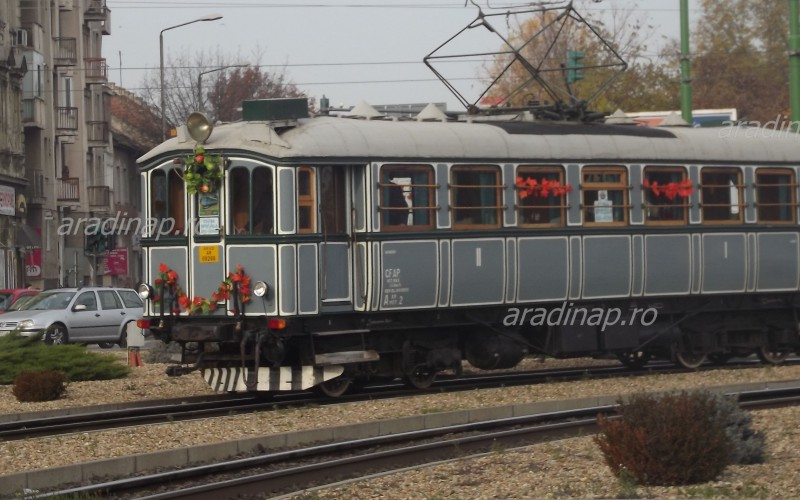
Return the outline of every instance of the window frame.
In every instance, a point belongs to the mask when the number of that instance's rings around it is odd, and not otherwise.
[[[174,167],[158,168],[150,172],[149,181],[149,185],[150,201],[149,205],[150,215],[153,220],[159,223],[153,225],[154,228],[159,225],[161,221],[171,218],[174,222],[171,237],[178,237],[185,236],[186,232],[186,197],[185,184],[178,169]],[[164,187],[164,215],[157,214],[155,208],[156,198],[154,194],[155,184],[156,177],[163,177]]]
[[[229,168],[226,174],[225,190],[226,188],[227,223],[226,236],[235,237],[264,236],[274,235],[275,226],[275,205],[274,201],[275,185],[275,172],[271,166],[259,164],[258,165],[238,164]],[[258,224],[255,212],[258,203],[264,199],[263,195],[258,197],[254,191],[254,179],[257,172],[266,172],[269,188],[269,196],[268,200],[269,218],[264,220],[270,224],[268,230],[254,231]],[[245,201],[241,201],[241,195],[237,196],[233,191],[242,191],[236,179],[240,176],[240,172],[246,172],[246,189],[247,195]],[[238,225],[236,220],[241,213],[246,216],[245,226]],[[246,207],[239,206],[244,202]],[[245,207],[244,213],[240,210]]]
[[[649,172],[656,171],[660,173],[681,173],[681,178],[679,183],[689,179],[687,167],[676,165],[647,165],[642,170],[642,202],[643,220],[646,225],[661,226],[672,226],[687,225],[689,220],[689,212],[692,205],[688,197],[684,198],[678,197],[675,198],[684,202],[676,204],[672,203],[658,204],[652,204],[648,203],[648,195],[653,192],[648,188],[644,186],[644,181],[648,180],[647,176]],[[680,208],[684,211],[682,219],[653,220],[648,217],[648,213],[651,206],[657,207]],[[693,192],[695,190],[693,182]]]
[[[499,165],[483,164],[473,165],[452,165],[449,172],[450,178],[450,203],[451,225],[452,229],[486,229],[499,228],[503,226],[502,215],[503,211],[506,207],[503,203],[503,194],[506,187],[502,180],[502,171]],[[493,189],[495,194],[495,205],[463,206],[455,204],[458,189],[473,189],[478,191],[482,189]],[[461,211],[478,211],[480,210],[494,210],[496,219],[496,223],[457,223],[457,213]],[[472,173],[479,172],[488,172],[494,174],[494,184],[481,185],[469,184],[456,184],[455,175],[463,171]]]
[[[378,173],[378,205],[379,221],[381,231],[404,231],[427,230],[433,229],[436,224],[436,211],[440,209],[436,197],[436,192],[439,186],[435,181],[435,171],[432,165],[428,164],[382,164]],[[418,190],[423,190],[427,192],[428,204],[423,206],[416,206],[412,203],[411,207],[393,207],[386,198],[390,190],[398,188],[402,194],[404,187],[411,188],[412,201],[414,192]],[[386,222],[386,214],[393,212],[401,212],[405,210],[411,214],[419,211],[428,214],[428,224],[390,224]],[[405,185],[383,182],[383,176],[386,171],[397,172],[402,176],[402,172],[409,172],[409,177],[421,173],[426,175],[427,181],[421,184],[412,184]]]
[[[623,166],[609,165],[584,165],[580,170],[581,210],[583,225],[590,227],[594,226],[601,227],[628,226],[630,218],[629,213],[631,207],[629,197],[630,186],[628,181],[629,177],[629,173],[627,167]],[[590,221],[588,216],[589,210],[595,210],[594,205],[590,206],[586,206],[586,193],[591,192],[604,191],[621,191],[623,197],[622,204],[612,204],[607,207],[612,209],[612,222],[602,222]],[[585,176],[590,173],[601,174],[620,174],[620,181],[617,183],[604,181],[598,182],[591,181],[586,183]],[[622,217],[621,221],[613,220],[613,213],[614,209],[621,209]]]
[[[297,169],[297,182],[296,186],[297,196],[297,233],[302,234],[315,233],[317,228],[317,221],[316,196],[317,192],[316,181],[316,173],[313,167],[307,166],[302,166]],[[310,227],[301,227],[301,220],[300,212],[301,208],[309,208]],[[308,182],[309,194],[301,194],[301,183],[300,179],[302,175],[307,173],[309,177]]]
[[[519,227],[564,227],[566,224],[566,217],[569,206],[567,202],[566,195],[560,197],[562,202],[558,205],[524,206],[520,194],[524,187],[517,186],[515,182],[515,210],[517,218],[517,223]],[[555,173],[558,177],[558,181],[562,186],[566,185],[566,173],[565,168],[561,165],[536,165],[522,164],[515,167],[515,179],[521,178],[523,175],[536,176],[539,180],[543,179],[546,174],[551,174]],[[528,210],[551,210],[558,209],[560,214],[560,222],[523,222],[523,211]]]
[[[703,166],[700,171],[700,181],[699,185],[700,197],[700,201],[699,205],[702,224],[742,224],[744,220],[744,214],[746,205],[744,202],[744,192],[743,173],[742,169],[734,166]],[[706,203],[706,190],[720,188],[725,189],[729,189],[730,185],[706,184],[703,177],[707,173],[726,173],[735,173],[737,180],[734,186],[737,187],[738,198],[738,203],[735,204],[738,208],[738,219],[709,219],[706,215],[706,209],[729,207],[729,213],[734,204]]]
[[[794,169],[790,168],[768,167],[755,169],[753,190],[755,195],[756,220],[758,223],[779,224],[791,225],[797,222],[797,204],[796,192],[797,188],[796,173]],[[769,187],[779,189],[785,186],[789,189],[790,199],[787,203],[769,203],[761,204],[759,187]],[[764,219],[761,215],[761,206],[779,207],[788,206],[791,215],[790,220],[770,219]],[[787,185],[779,184],[759,184],[759,176],[759,175],[775,175],[788,174],[791,182]]]

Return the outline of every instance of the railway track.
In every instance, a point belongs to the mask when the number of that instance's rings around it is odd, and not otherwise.
[[[453,458],[463,458],[496,450],[518,448],[537,443],[595,433],[597,414],[612,414],[615,405],[604,405],[566,411],[508,418],[501,418],[465,424],[446,425],[433,429],[392,434],[364,439],[355,439],[268,453],[210,464],[42,494],[39,498],[68,496],[87,497],[106,495],[118,498],[159,499],[254,498],[300,492],[348,479],[360,478],[367,474],[383,473]],[[800,388],[745,392],[738,394],[741,405],[750,409],[776,408],[800,403]]]
[[[276,394],[267,398],[257,395],[238,395],[215,398],[203,397],[178,400],[154,401],[147,404],[124,405],[116,409],[47,417],[31,415],[18,420],[0,423],[0,440],[11,441],[71,433],[113,429],[123,427],[154,424],[250,413],[274,411],[309,405],[324,405],[413,396],[421,393],[418,389],[410,389],[400,382],[365,386],[358,391],[335,399],[321,397],[311,392]],[[538,384],[556,381],[583,380],[589,378],[604,378],[638,376],[688,371],[667,363],[652,363],[643,370],[633,371],[618,365],[526,371],[498,374],[457,377],[441,377],[429,391],[452,392],[501,387]],[[730,365],[729,369],[744,369],[759,365],[745,360],[739,363]],[[719,367],[707,366],[702,369],[719,369]]]

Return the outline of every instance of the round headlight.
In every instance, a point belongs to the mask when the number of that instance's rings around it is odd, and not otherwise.
[[[266,297],[269,290],[269,286],[263,281],[257,281],[253,287],[253,294],[259,297]]]
[[[147,283],[141,283],[137,285],[136,289],[139,296],[142,300],[146,300],[151,297],[152,293],[152,289]]]

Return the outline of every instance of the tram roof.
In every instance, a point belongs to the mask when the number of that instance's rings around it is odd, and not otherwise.
[[[714,162],[745,164],[800,162],[800,134],[788,131],[737,127],[702,128],[680,127],[642,127],[627,125],[533,122],[428,122],[389,120],[370,120],[325,116],[298,120],[295,126],[280,129],[272,122],[244,121],[216,126],[204,146],[208,151],[223,150],[230,154],[250,152],[267,156],[281,162],[325,160],[333,163],[337,160],[472,161],[605,161],[626,162],[640,161],[693,163]],[[193,150],[195,143],[182,126],[178,136],[159,145],[137,160],[143,164],[178,153],[184,154]]]

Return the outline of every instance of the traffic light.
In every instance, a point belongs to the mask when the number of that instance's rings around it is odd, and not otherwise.
[[[573,83],[584,78],[584,72],[583,74],[585,52],[568,50],[567,73],[567,83]]]
[[[86,234],[85,247],[85,254],[90,255],[101,255],[115,248],[115,235],[111,232],[102,231],[99,226],[94,232]]]

